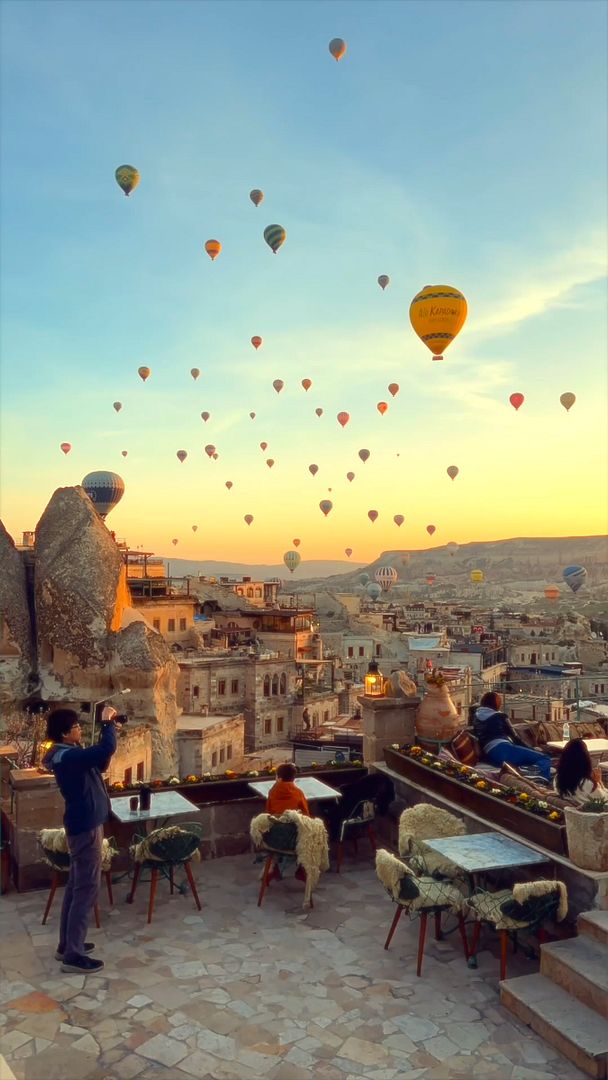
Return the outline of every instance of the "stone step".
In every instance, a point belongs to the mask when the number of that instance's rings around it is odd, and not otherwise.
[[[605,1080],[608,1076],[608,1026],[603,1018],[542,974],[534,974],[505,980],[500,985],[501,1003],[547,1042],[576,1065],[579,1069],[597,1080]]]
[[[608,911],[593,910],[579,914],[577,921],[577,926],[579,935],[589,936],[602,943],[608,945]]]
[[[541,973],[608,1021],[608,946],[586,936],[580,936],[551,943],[541,946]]]

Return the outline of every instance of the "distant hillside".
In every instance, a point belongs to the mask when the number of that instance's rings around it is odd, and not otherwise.
[[[257,580],[263,580],[275,577],[292,580],[294,582],[312,579],[316,580],[333,575],[339,575],[360,569],[364,564],[357,562],[347,562],[343,560],[303,560],[292,576],[283,562],[279,564],[248,564],[214,561],[195,561],[163,557],[172,577],[182,577],[188,575],[218,576],[223,575],[232,577],[249,576]]]

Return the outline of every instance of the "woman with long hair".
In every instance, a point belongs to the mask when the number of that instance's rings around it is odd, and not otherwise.
[[[557,792],[561,797],[571,799],[581,804],[592,798],[604,798],[608,800],[608,791],[602,784],[599,770],[595,770],[587,746],[582,738],[574,738],[567,743],[562,752],[558,763],[554,785]]]

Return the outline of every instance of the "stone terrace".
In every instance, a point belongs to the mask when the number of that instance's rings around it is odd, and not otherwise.
[[[204,911],[197,913],[190,895],[169,897],[167,883],[160,884],[152,927],[144,922],[148,886],[141,886],[134,906],[125,905],[126,881],[115,887],[116,908],[111,913],[102,894],[102,930],[91,932],[106,965],[99,977],[62,974],[54,958],[60,895],[46,927],[40,926],[45,893],[10,894],[1,901],[4,973],[0,989],[1,1051],[17,1080],[155,1080],[187,1077],[249,1080],[346,1080],[360,1076],[375,1080],[467,1077],[515,1080],[570,1080],[583,1075],[499,1005],[497,953],[481,951],[478,970],[467,969],[457,933],[438,943],[429,937],[421,980],[415,976],[418,923],[402,918],[388,953],[382,948],[393,909],[368,860],[346,861],[342,875],[324,874],[311,912],[302,908],[303,886],[291,877],[270,886],[261,909],[256,906],[259,870],[248,855],[203,862],[195,870]],[[510,975],[538,970],[538,963],[519,954],[510,958]]]

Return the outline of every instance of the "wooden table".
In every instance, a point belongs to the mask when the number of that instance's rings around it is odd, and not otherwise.
[[[608,756],[608,738],[585,738],[583,740],[595,765],[597,765],[603,756]],[[568,740],[557,740],[546,743],[547,747],[556,751],[561,752],[567,744]]]

